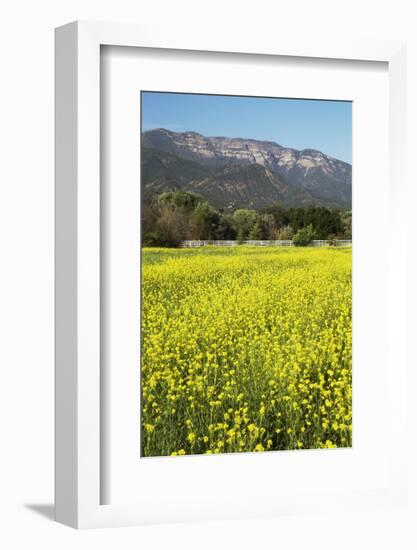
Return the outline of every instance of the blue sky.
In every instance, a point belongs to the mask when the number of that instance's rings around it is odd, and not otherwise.
[[[220,136],[248,138],[274,141],[284,146],[297,149],[312,148],[339,159],[351,163],[352,151],[352,103],[345,101],[333,101],[225,96],[151,92],[142,92],[142,131],[157,128],[165,128],[176,132],[195,131],[207,136]]]

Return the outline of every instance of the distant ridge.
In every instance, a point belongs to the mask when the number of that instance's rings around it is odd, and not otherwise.
[[[280,202],[288,206],[307,206],[311,204],[320,204],[332,207],[351,208],[351,165],[313,149],[298,150],[281,146],[275,142],[241,138],[207,137],[192,131],[179,133],[161,128],[142,133],[143,161],[143,172],[142,183],[145,189],[157,192],[168,190],[182,189],[197,192],[211,201],[214,206],[223,207],[231,204],[254,208],[260,208],[272,202]]]

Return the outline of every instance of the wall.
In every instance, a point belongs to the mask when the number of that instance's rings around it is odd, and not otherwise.
[[[2,153],[0,162],[2,198],[0,202],[1,245],[0,296],[1,326],[1,362],[0,405],[1,433],[0,508],[4,525],[0,530],[0,544],[5,548],[25,547],[64,548],[97,546],[103,548],[137,548],[141,542],[144,548],[245,548],[268,545],[289,548],[351,548],[358,544],[365,548],[411,548],[417,545],[410,512],[400,511],[357,516],[325,518],[313,515],[306,518],[283,517],[275,520],[136,528],[79,533],[50,522],[53,489],[53,27],[77,19],[109,20],[148,23],[155,22],[180,26],[211,24],[215,35],[218,21],[232,27],[244,25],[248,33],[278,33],[282,35],[327,34],[330,38],[340,34],[356,37],[408,38],[409,152],[409,174],[414,174],[416,107],[412,99],[417,97],[417,42],[411,2],[397,1],[338,2],[321,0],[284,2],[260,0],[256,2],[213,0],[207,3],[160,0],[143,3],[125,0],[37,0],[15,0],[2,5],[0,22],[1,58],[0,144]],[[416,326],[415,294],[410,294],[410,326]],[[410,248],[410,280],[416,280],[415,250]],[[410,176],[410,220],[416,197],[415,183]],[[386,443],[396,444],[392,435]],[[409,449],[415,455],[415,445]]]

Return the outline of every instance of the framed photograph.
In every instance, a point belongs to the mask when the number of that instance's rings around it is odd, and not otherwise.
[[[243,33],[213,35],[201,29],[186,36],[164,29],[117,24],[76,22],[56,29],[56,520],[76,528],[229,518],[401,506],[405,499],[406,288],[405,209],[405,44],[382,41],[342,43],[283,43],[260,35],[250,39]]]

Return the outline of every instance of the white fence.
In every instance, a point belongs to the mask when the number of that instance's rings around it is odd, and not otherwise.
[[[209,245],[216,246],[237,246],[241,244],[253,246],[276,246],[285,247],[294,246],[292,240],[246,240],[241,242],[234,240],[188,240],[182,242],[180,246],[183,248],[187,248],[200,247]],[[310,245],[315,247],[332,246],[352,246],[352,240],[334,240],[330,241],[326,240],[313,240]]]

